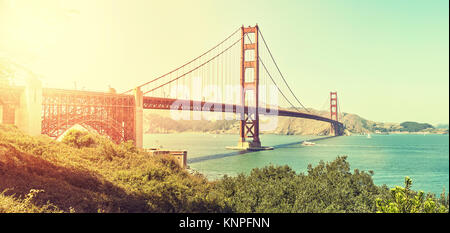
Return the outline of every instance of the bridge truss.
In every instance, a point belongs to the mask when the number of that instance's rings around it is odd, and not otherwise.
[[[42,110],[42,133],[54,138],[61,136],[65,131],[75,125],[79,125],[93,129],[100,134],[108,137],[116,142],[120,142],[130,140],[135,140],[135,110],[134,97],[130,95],[119,95],[111,93],[80,91],[72,91],[57,89],[43,89]]]

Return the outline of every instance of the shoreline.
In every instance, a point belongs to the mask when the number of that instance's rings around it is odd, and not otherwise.
[[[227,135],[238,135],[238,133],[220,132],[210,132],[190,131],[185,131],[181,132],[172,132],[160,133],[162,132],[156,133],[144,133],[144,135],[156,135],[161,134],[159,135],[178,134],[189,134],[202,135],[207,134],[218,135],[222,134]],[[397,132],[381,133],[369,132],[370,134],[375,135],[449,135],[449,133],[441,133],[419,132]],[[269,133],[264,133],[260,132],[260,135],[276,135],[297,136],[328,136],[328,135],[306,134],[291,134]],[[345,136],[363,136],[368,134],[366,133],[350,133],[350,135],[342,135]]]

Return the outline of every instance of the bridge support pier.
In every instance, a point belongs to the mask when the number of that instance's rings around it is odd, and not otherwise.
[[[42,84],[40,80],[35,77],[26,77],[26,85],[24,91],[21,93],[20,98],[18,109],[15,110],[15,114],[14,124],[16,124],[19,129],[28,134],[34,136],[41,134],[41,130],[42,98]]]
[[[136,148],[142,149],[143,147],[143,93],[139,87],[138,87],[134,89],[135,103],[135,124],[134,128],[135,136],[135,140],[134,140]]]
[[[267,150],[271,150],[274,148],[272,147],[263,147],[260,142],[246,141],[242,141],[244,142],[238,142],[238,145],[235,147],[227,147],[227,149],[238,150],[245,150],[254,151]]]
[[[329,136],[337,136],[337,128],[335,124],[331,123],[330,126],[330,131]]]

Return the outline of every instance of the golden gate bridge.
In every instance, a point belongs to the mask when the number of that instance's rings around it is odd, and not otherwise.
[[[186,63],[161,76],[121,93],[111,92],[99,92],[43,88],[39,82],[31,81],[24,87],[1,88],[0,104],[3,104],[3,123],[15,124],[31,134],[43,134],[56,138],[75,125],[82,125],[93,129],[117,142],[132,140],[138,148],[143,148],[143,109],[153,109],[198,112],[210,112],[232,114],[240,121],[240,128],[237,149],[254,150],[262,149],[260,138],[260,115],[269,116],[279,116],[310,119],[330,123],[330,135],[341,136],[345,128],[338,118],[338,101],[336,92],[330,92],[330,118],[311,113],[300,101],[288,84],[266,42],[258,25],[246,27],[242,26],[212,48]],[[281,79],[277,81],[271,70]]]

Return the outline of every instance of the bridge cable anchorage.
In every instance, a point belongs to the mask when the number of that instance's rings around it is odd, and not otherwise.
[[[145,83],[138,86],[136,87],[141,87],[147,85],[151,83],[167,76],[173,73],[174,72],[179,70],[195,61],[199,59],[205,55],[212,51],[224,43],[238,32],[239,32],[241,28],[238,28],[237,30],[233,32],[233,33],[218,44],[202,54],[188,62],[177,68],[159,77],[149,81]],[[133,90],[134,89],[130,89],[122,93],[123,94],[127,93]]]
[[[259,60],[263,66],[264,69],[278,90],[282,95],[284,98],[291,106],[292,107],[299,112],[302,112],[294,105],[292,103],[281,90],[279,87],[276,83],[272,76],[265,65],[262,59],[258,55]],[[247,32],[247,37],[251,43],[252,43],[251,39],[249,37]]]
[[[160,85],[143,93],[143,95],[144,95],[155,90],[160,88],[177,80],[196,70],[205,65],[210,63],[210,62],[224,53],[230,49],[243,39],[244,38],[241,38],[235,42],[228,47],[223,51],[214,56],[196,67],[171,80]],[[142,84],[140,87],[143,86]],[[209,68],[208,70],[210,70]]]
[[[260,29],[258,29],[262,39],[272,60],[276,67],[284,82],[288,88],[291,93],[300,105],[308,112],[310,112],[300,101],[291,89],[284,77],[277,64],[266,42]]]

